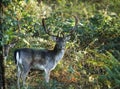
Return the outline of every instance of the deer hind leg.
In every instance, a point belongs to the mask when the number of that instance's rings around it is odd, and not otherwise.
[[[27,89],[26,82],[26,78],[30,70],[30,67],[26,65],[23,66],[23,72],[22,70],[21,76],[23,83],[23,87],[26,89]]]
[[[26,81],[27,73],[25,73],[23,72],[21,76],[22,77],[23,85],[24,88],[27,89],[26,85]]]
[[[18,68],[17,71],[18,69],[17,74],[17,79],[18,77],[17,81],[17,85],[18,89],[20,89],[20,83],[21,71],[19,66],[16,68]]]
[[[47,83],[49,83],[50,75],[50,70],[45,70],[45,79]]]
[[[19,52],[17,52],[16,55],[17,67],[17,85],[18,89],[20,89],[20,80],[22,72],[23,66],[22,65],[22,61],[20,57]]]

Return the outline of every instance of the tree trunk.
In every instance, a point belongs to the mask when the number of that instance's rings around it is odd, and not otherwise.
[[[2,53],[3,55],[1,42],[0,43],[0,89],[5,89],[5,72],[4,63],[4,59]],[[0,41],[2,40],[2,19],[0,22]],[[2,1],[0,1],[0,8],[1,6],[0,10],[1,18],[3,13]]]
[[[5,74],[4,63],[2,53],[2,46],[0,46],[0,89],[5,89]]]

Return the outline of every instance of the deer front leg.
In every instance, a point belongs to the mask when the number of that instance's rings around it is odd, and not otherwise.
[[[48,84],[49,82],[50,74],[50,70],[45,70],[45,79]]]

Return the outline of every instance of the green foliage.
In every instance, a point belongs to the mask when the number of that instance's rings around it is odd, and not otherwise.
[[[3,0],[3,14],[1,17],[2,21],[1,22],[2,26],[0,31],[0,35],[4,36],[0,42],[3,45],[9,43],[15,39],[20,39],[16,44],[15,48],[11,49],[10,55],[8,59],[13,59],[13,53],[14,49],[22,47],[40,48],[42,49],[46,48],[51,49],[53,48],[55,43],[51,41],[49,36],[45,34],[41,22],[41,18],[46,18],[45,23],[46,21],[46,27],[50,29],[51,33],[56,34],[62,30],[65,34],[69,34],[69,32],[74,25],[75,24],[74,19],[72,15],[76,15],[79,20],[76,31],[71,37],[70,41],[67,43],[65,55],[63,59],[58,65],[54,71],[52,71],[51,76],[50,85],[46,86],[43,76],[40,72],[34,72],[30,74],[27,80],[28,84],[29,89],[37,89],[38,87],[42,89],[46,88],[55,89],[81,89],[79,88],[86,89],[116,89],[120,87],[120,29],[120,16],[119,5],[120,1],[118,0],[60,0],[20,0],[22,1],[14,0]],[[6,80],[10,80],[6,82],[8,89],[16,89],[16,79],[15,75],[16,71],[15,66],[13,60],[8,60],[6,66]]]
[[[89,18],[87,22],[84,20],[81,22],[82,26],[80,26],[78,31],[80,35],[78,36],[81,40],[81,44],[84,48],[84,46],[87,47],[90,43],[96,39],[98,40],[97,43],[99,40],[99,44],[95,44],[95,46],[98,46],[96,47],[101,46],[103,49],[103,47],[107,49],[110,49],[108,48],[113,49],[111,48],[109,48],[111,47],[107,48],[104,46],[109,46],[109,43],[111,46],[112,42],[114,45],[114,41],[117,45],[118,44],[120,39],[119,40],[120,32],[119,30],[118,30],[120,26],[119,27],[120,21],[119,16],[115,15],[111,15],[113,14],[111,13],[101,11],[99,12],[93,16]],[[116,47],[112,47],[114,48]]]
[[[106,57],[103,61],[105,62],[105,65],[103,65],[106,71],[106,74],[105,75],[101,75],[100,74],[99,79],[101,82],[102,84],[103,82],[110,88],[114,88],[119,87],[120,83],[120,70],[119,66],[120,68],[120,63],[119,62],[114,56],[109,53],[108,52],[108,56],[107,60]]]

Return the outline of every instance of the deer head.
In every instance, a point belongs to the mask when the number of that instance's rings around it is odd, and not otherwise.
[[[59,31],[57,35],[52,34],[51,35],[50,30],[46,29],[45,19],[42,19],[42,24],[44,28],[45,33],[46,33],[50,36],[51,36],[54,41],[56,42],[56,46],[55,47],[59,49],[64,49],[65,47],[66,41],[68,41],[69,40],[71,35],[73,35],[77,26],[78,20],[76,16],[74,16],[75,20],[75,26],[70,30],[68,35],[66,35],[62,32],[60,33]]]
[[[5,60],[7,59],[10,49],[13,48],[18,40],[15,39],[15,40],[10,43],[6,44],[3,45],[3,56]]]

